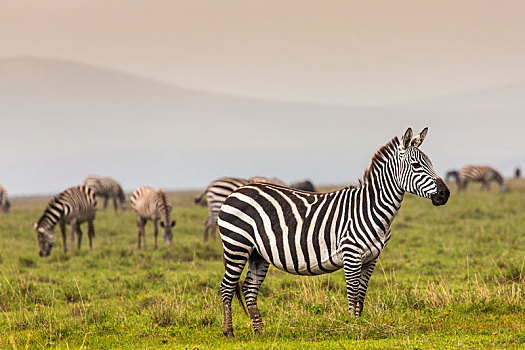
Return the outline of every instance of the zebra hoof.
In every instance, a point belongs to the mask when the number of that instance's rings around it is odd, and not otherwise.
[[[233,331],[223,331],[224,336],[228,338],[234,338],[234,336]]]

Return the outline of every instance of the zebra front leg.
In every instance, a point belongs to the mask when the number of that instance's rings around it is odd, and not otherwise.
[[[210,225],[210,216],[209,216],[205,219],[204,224],[204,236],[203,238],[205,244],[208,240],[208,236]]]
[[[223,242],[223,253],[225,269],[225,273],[222,281],[220,287],[223,305],[223,334],[229,338],[234,336],[233,330],[231,308],[231,303],[233,298],[234,292],[241,292],[238,290],[240,277],[249,256],[249,252],[245,248],[227,243]]]
[[[63,242],[63,252],[66,253],[67,251],[67,244],[66,239],[67,237],[65,225],[65,222],[61,221],[60,220],[59,225],[61,231]]]
[[[88,230],[89,248],[91,252],[92,250],[92,240],[95,235],[94,222],[94,220],[88,220]]]
[[[343,251],[343,267],[345,275],[346,284],[347,290],[347,296],[349,303],[349,307],[350,315],[354,316],[358,316],[357,311],[358,296],[360,281],[362,265],[361,254],[355,251],[346,250],[348,251]]]
[[[103,207],[105,211],[107,209],[108,197],[109,196],[104,196],[104,203]]]
[[[377,258],[368,262],[362,266],[361,272],[359,289],[358,296],[357,312],[357,316],[361,316],[366,295],[369,281],[372,274],[375,268],[376,262],[377,262]]]
[[[250,256],[248,263],[248,272],[242,287],[244,295],[255,334],[259,334],[264,332],[264,325],[259,311],[257,305],[257,296],[261,286],[266,276],[270,264],[256,251],[254,250]]]
[[[117,202],[117,198],[115,197],[113,197],[113,202],[114,210],[117,211],[118,209]]]
[[[156,249],[158,248],[157,244],[158,226],[158,221],[157,219],[153,219],[152,222],[154,230],[154,248]]]

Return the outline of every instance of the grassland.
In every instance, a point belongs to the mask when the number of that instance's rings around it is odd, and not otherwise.
[[[86,233],[81,250],[64,254],[58,228],[55,247],[48,258],[39,258],[36,235],[30,226],[42,213],[46,200],[14,200],[11,214],[0,216],[0,348],[183,348],[191,349],[224,348],[230,349],[289,348],[322,349],[415,348],[525,348],[525,182],[512,182],[508,194],[495,190],[486,194],[473,189],[466,194],[453,193],[446,207],[433,207],[430,201],[408,195],[393,226],[392,237],[372,277],[363,316],[356,320],[348,316],[343,271],[317,277],[299,277],[285,274],[272,268],[262,288],[259,303],[267,331],[263,336],[254,336],[249,319],[235,303],[233,308],[236,339],[224,339],[221,329],[221,305],[219,286],[223,271],[220,241],[202,244],[202,223],[207,214],[206,208],[194,205],[192,201],[194,193],[173,193],[175,226],[173,246],[154,250],[151,226],[147,227],[148,250],[137,250],[135,219],[131,210],[115,213],[111,210],[98,212],[93,253],[88,252]]]

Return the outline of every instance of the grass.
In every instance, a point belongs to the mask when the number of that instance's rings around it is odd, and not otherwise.
[[[206,208],[192,204],[194,193],[173,193],[175,226],[173,246],[154,249],[151,225],[146,228],[147,250],[136,250],[137,234],[133,212],[99,211],[95,222],[96,230],[93,253],[88,252],[86,236],[81,250],[64,254],[58,227],[55,232],[56,244],[48,258],[39,258],[36,236],[30,225],[41,215],[47,199],[13,201],[12,212],[7,215],[0,214],[0,348],[82,348],[91,349],[114,348],[176,348],[187,349],[226,348],[230,349],[291,348],[321,349],[330,348],[454,349],[459,348],[525,348],[525,181],[513,181],[510,192],[480,192],[474,187],[465,194],[454,193],[445,207],[433,207],[430,201],[407,195],[400,212],[393,225],[391,241],[383,253],[372,277],[362,318],[356,320],[348,316],[343,271],[316,277],[292,276],[271,268],[261,290],[259,305],[267,331],[262,337],[253,335],[250,321],[237,304],[233,305],[235,339],[224,339],[221,328],[222,319],[219,287],[223,271],[220,241],[202,244],[202,223],[207,214]]]

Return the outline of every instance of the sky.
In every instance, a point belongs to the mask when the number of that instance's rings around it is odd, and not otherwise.
[[[416,131],[428,125],[431,131],[424,146],[439,172],[471,162],[491,164],[501,168],[508,177],[516,165],[525,166],[525,143],[520,135],[525,126],[525,26],[523,1],[277,1],[201,1],[0,0],[0,125],[4,137],[0,138],[0,181],[11,194],[53,193],[80,182],[88,174],[116,176],[128,191],[145,184],[165,188],[202,188],[213,179],[225,175],[249,177],[254,175],[277,176],[288,182],[311,177],[314,183],[335,184],[356,183],[377,148],[412,125]]]
[[[380,105],[400,103],[435,96],[440,96],[519,81],[525,77],[525,20],[525,1],[461,1],[449,0],[427,1],[406,0],[390,1],[316,1],[184,0],[174,1],[50,0],[44,1],[22,0],[0,0],[0,57],[25,56],[49,57],[81,62],[121,71],[179,86],[204,90],[290,101],[352,105]]]

